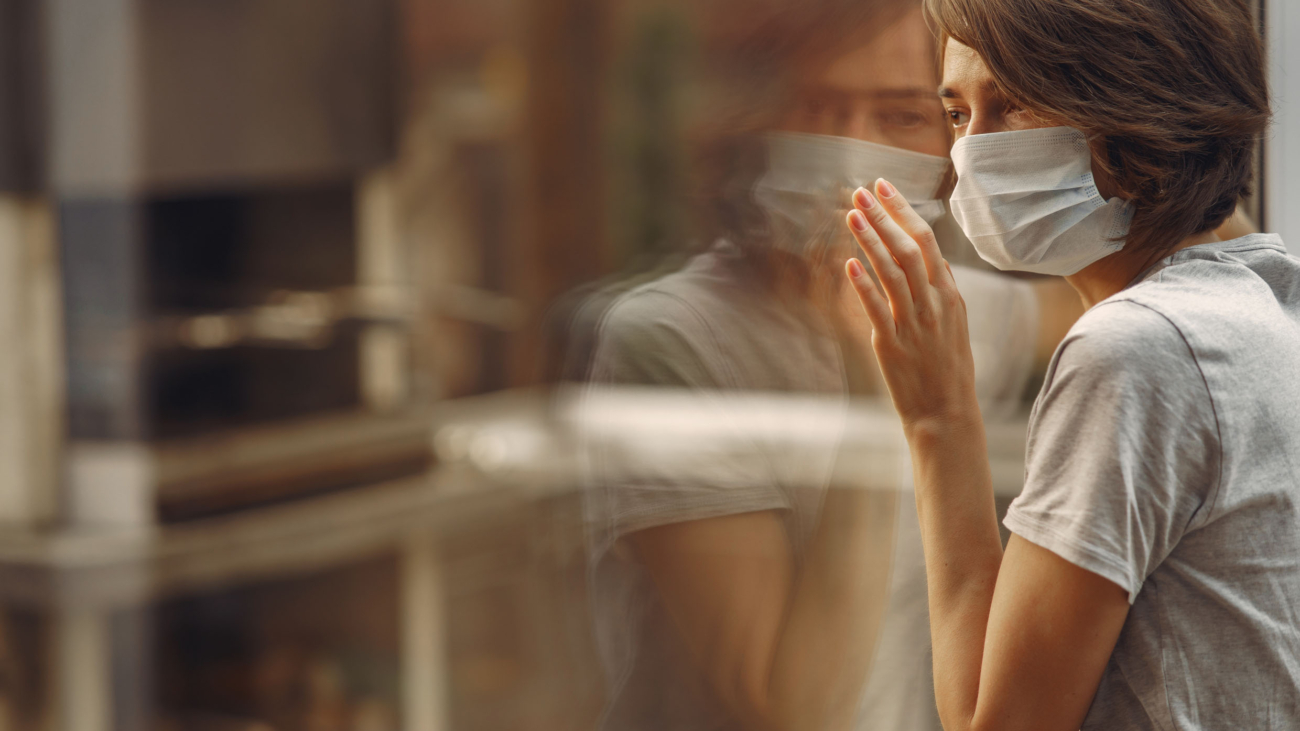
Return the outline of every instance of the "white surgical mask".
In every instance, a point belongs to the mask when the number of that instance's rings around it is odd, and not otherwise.
[[[774,223],[781,227],[793,226],[793,232],[812,232],[825,220],[841,223],[839,208],[849,205],[849,194],[858,187],[868,187],[878,178],[884,178],[893,184],[927,222],[932,223],[944,214],[944,203],[936,196],[950,165],[949,159],[850,138],[790,132],[771,132],[766,137],[768,168],[755,186],[754,199],[776,219]]]
[[[1092,155],[1084,133],[1071,127],[1058,127],[965,136],[952,147],[952,160],[959,178],[949,203],[954,217],[983,259],[997,268],[1063,276],[1073,274],[1096,261],[1121,249],[1133,215],[1132,206],[1118,198],[1104,200],[1096,187],[1091,168]]]

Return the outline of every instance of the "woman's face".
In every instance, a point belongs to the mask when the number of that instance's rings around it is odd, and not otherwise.
[[[921,14],[918,10],[909,14],[867,44],[841,56],[828,65],[824,64],[806,71],[797,81],[797,102],[782,124],[783,130],[854,138],[939,156],[946,156],[951,141],[941,105],[934,92],[935,72],[931,40]]]
[[[956,138],[972,135],[1039,128],[1049,126],[997,91],[992,75],[984,61],[969,47],[950,39],[945,49],[942,81],[939,95]]]
[[[1059,125],[1032,114],[1012,100],[1005,97],[997,90],[993,77],[984,61],[969,47],[950,38],[945,49],[942,82],[938,93],[956,138],[972,135],[1043,128]],[[1104,199],[1121,194],[1112,178],[1095,164],[1095,156],[1100,153],[1100,143],[1094,141],[1092,150],[1094,157],[1093,171],[1095,184]]]

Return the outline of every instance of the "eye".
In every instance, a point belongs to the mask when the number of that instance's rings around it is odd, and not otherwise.
[[[916,129],[933,122],[934,116],[926,114],[918,110],[910,109],[908,110],[897,110],[887,113],[882,121],[888,126],[900,129]]]
[[[970,121],[970,114],[963,110],[958,108],[947,108],[945,111],[953,127],[958,129],[965,126]]]

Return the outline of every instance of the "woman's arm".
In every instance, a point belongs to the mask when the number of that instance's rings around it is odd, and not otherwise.
[[[928,226],[886,182],[877,184],[878,199],[864,190],[855,195],[848,222],[880,281],[879,289],[854,259],[846,263],[849,276],[873,327],[873,346],[911,447],[928,582],[937,703],[946,731],[1079,728],[1128,612],[1125,591],[1108,580],[1076,567],[1046,550],[1014,537],[1004,557],[998,537],[985,438],[976,398],[964,304]]]
[[[886,601],[896,513],[897,494],[833,488],[824,500],[821,521],[798,573],[782,518],[775,510],[693,521],[648,529],[632,534],[632,543],[652,577],[664,606],[719,699],[749,730],[807,729],[813,731],[849,728],[861,697]]]

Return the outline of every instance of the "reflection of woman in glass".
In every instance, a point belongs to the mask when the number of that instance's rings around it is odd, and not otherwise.
[[[873,345],[911,446],[929,583],[936,694],[945,729],[1300,729],[1300,336],[1300,264],[1274,235],[1251,235],[1223,242],[1215,231],[1249,188],[1253,151],[1269,116],[1260,39],[1247,2],[928,0],[929,10],[946,37],[942,95],[959,138],[951,153],[959,178],[951,200],[954,214],[983,256],[1004,267],[1065,275],[1089,308],[1056,351],[1031,420],[1026,486],[1005,520],[1013,535],[1004,555],[993,514],[989,472],[966,337],[965,308],[927,225],[886,181],[856,194],[849,221],[881,283],[875,286],[854,260],[846,266],[874,327]]]
[[[705,454],[699,472],[683,475],[679,459],[639,464],[634,474],[598,477],[586,503],[592,529],[594,612],[613,697],[603,724],[607,729],[850,728],[936,729],[918,539],[894,538],[906,528],[895,493],[826,488],[835,445],[827,443],[826,455],[810,454],[798,469],[761,443],[748,452]],[[936,96],[935,48],[915,2],[820,0],[785,4],[790,11],[748,30],[718,64],[729,83],[718,83],[710,120],[697,141],[711,247],[681,270],[620,296],[603,318],[590,376],[594,386],[656,386],[699,395],[681,414],[723,401],[716,393],[800,393],[840,398],[869,381],[865,320],[838,272],[852,241],[839,225],[851,189],[881,175],[895,175],[914,198],[927,199],[930,220],[944,212],[939,196],[948,168],[949,132]],[[1000,283],[993,293],[1005,315],[991,319],[1001,360],[989,366],[1009,377],[988,380],[987,393],[1018,397],[1034,354],[1034,291],[1025,283]],[[839,322],[845,313],[861,322]]]

